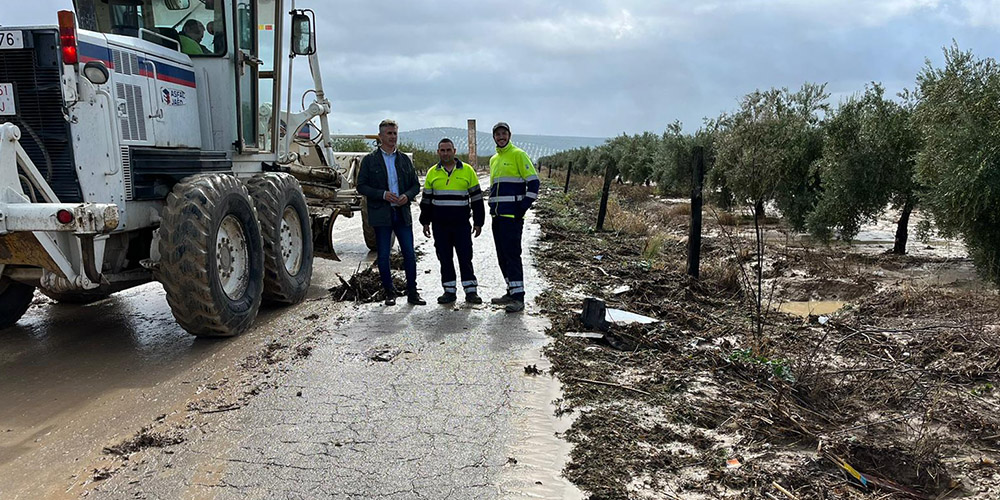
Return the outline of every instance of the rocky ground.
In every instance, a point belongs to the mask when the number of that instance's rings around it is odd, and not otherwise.
[[[830,498],[1000,498],[1000,419],[996,387],[1000,379],[1000,298],[976,278],[960,244],[941,240],[911,241],[909,256],[886,255],[889,243],[873,237],[856,246],[816,244],[769,219],[763,265],[761,329],[757,327],[753,295],[756,255],[744,215],[706,207],[701,280],[684,275],[690,205],[656,196],[651,188],[614,185],[606,232],[594,232],[599,192],[599,180],[578,178],[567,196],[553,183],[544,184],[538,215],[543,230],[536,256],[541,272],[553,284],[537,301],[552,323],[546,353],[566,387],[559,411],[578,415],[566,436],[575,446],[565,474],[594,498]],[[656,318],[655,324],[612,325],[602,338],[580,338],[576,332],[587,331],[579,316],[583,298],[602,298],[607,305]]]

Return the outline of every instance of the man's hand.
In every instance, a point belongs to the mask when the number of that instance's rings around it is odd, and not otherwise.
[[[409,201],[407,196],[404,194],[402,195],[396,196],[396,200],[395,203],[399,206],[405,205],[405,204]]]
[[[480,226],[474,226],[472,230],[474,237],[479,237],[481,233],[482,229],[482,227]]]
[[[430,238],[431,236],[431,230],[429,225],[423,225],[423,233],[425,237]]]
[[[399,197],[393,193],[389,191],[386,191],[383,198],[391,204],[398,204]]]

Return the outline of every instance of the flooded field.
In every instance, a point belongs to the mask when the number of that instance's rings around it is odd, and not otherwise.
[[[746,217],[738,212],[717,219],[718,210],[706,207],[700,280],[685,275],[689,213],[685,200],[666,200],[639,186],[614,186],[606,233],[593,232],[599,184],[580,179],[569,197],[545,196],[539,264],[553,286],[539,301],[553,323],[548,333],[556,340],[546,351],[565,386],[564,408],[581,413],[566,435],[575,446],[566,474],[587,491],[601,498],[695,499],[742,498],[922,499],[953,498],[995,499],[1000,495],[1000,421],[996,386],[1000,381],[1000,297],[978,277],[961,243],[933,236],[926,242],[911,234],[907,255],[891,255],[896,219],[892,212],[862,230],[859,241],[826,243],[789,231],[778,219],[768,219],[760,284],[756,279],[757,259]],[[613,325],[591,336],[580,318],[581,301],[590,296],[616,308],[656,319],[650,324]],[[762,302],[760,317],[753,299],[759,289]]]

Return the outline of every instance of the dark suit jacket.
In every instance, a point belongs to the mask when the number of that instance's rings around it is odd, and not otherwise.
[[[391,226],[391,204],[384,199],[384,195],[389,189],[386,165],[380,148],[362,158],[357,183],[357,190],[359,194],[367,197],[367,205],[370,225],[374,227],[381,226]],[[418,179],[412,162],[407,155],[397,150],[395,165],[400,194],[409,198],[406,204],[398,208],[400,214],[407,225],[412,224],[410,205],[418,194],[420,188]]]

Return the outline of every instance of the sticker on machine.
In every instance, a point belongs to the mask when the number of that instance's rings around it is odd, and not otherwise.
[[[167,89],[162,89],[161,98],[162,102],[170,106],[181,106],[186,104],[186,95],[185,91],[181,90]]]

